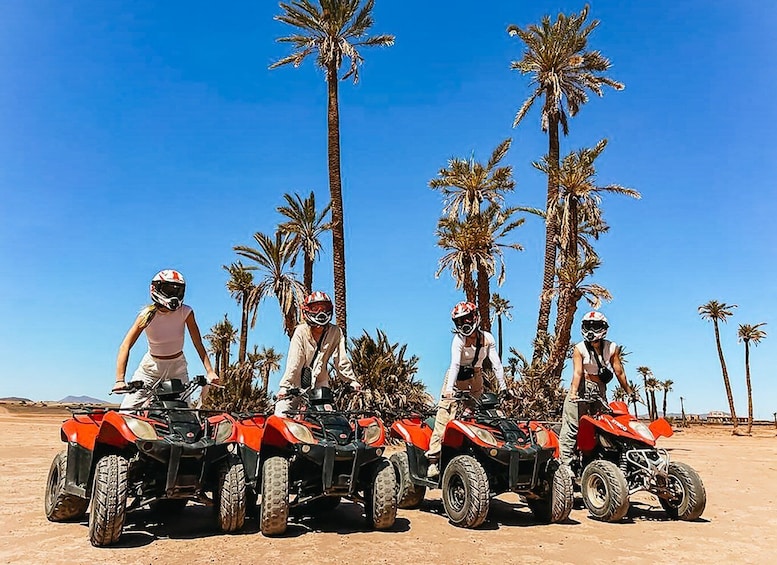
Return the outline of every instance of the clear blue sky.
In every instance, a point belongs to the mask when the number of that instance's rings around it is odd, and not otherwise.
[[[290,30],[275,20],[277,2],[204,2],[8,0],[0,5],[0,265],[0,359],[0,395],[52,400],[75,393],[105,398],[112,384],[117,348],[137,312],[146,301],[149,277],[162,268],[178,268],[188,279],[187,302],[193,306],[204,334],[226,313],[237,323],[239,310],[224,287],[227,276],[220,266],[235,261],[234,244],[252,244],[254,231],[273,232],[284,193],[313,191],[327,199],[325,81],[313,64],[268,71],[268,65],[289,52],[274,40]],[[600,183],[619,183],[641,191],[642,201],[608,196],[603,205],[611,230],[597,246],[604,263],[593,280],[611,290],[615,300],[601,308],[611,321],[610,337],[629,349],[627,373],[637,380],[636,366],[650,366],[657,378],[675,380],[668,410],[679,411],[679,395],[690,413],[727,408],[711,324],[698,318],[697,307],[711,298],[740,305],[721,333],[739,414],[746,414],[743,348],[736,340],[737,324],[767,322],[768,338],[751,352],[756,417],[769,418],[777,408],[775,299],[777,190],[775,33],[777,8],[761,1],[627,2],[600,0],[591,3],[591,16],[602,21],[589,43],[612,60],[611,75],[627,87],[592,100],[572,122],[561,153],[610,139],[598,166]],[[514,138],[506,161],[513,165],[517,186],[508,204],[543,206],[546,180],[529,165],[548,150],[535,109],[518,129],[511,128],[515,112],[529,93],[528,79],[508,68],[521,54],[521,44],[505,32],[508,23],[526,26],[548,14],[582,9],[583,2],[446,1],[376,0],[374,32],[396,34],[393,48],[365,50],[360,84],[341,83],[342,159],[346,221],[349,323],[351,336],[381,328],[421,358],[419,376],[437,396],[448,360],[450,340],[449,308],[461,298],[448,274],[433,278],[441,252],[433,235],[442,202],[426,184],[453,155],[484,160],[503,138]],[[506,343],[528,353],[538,310],[544,229],[532,216],[514,234],[526,251],[507,253],[508,278],[499,292],[514,304],[514,320],[505,327]],[[262,305],[250,342],[286,351],[276,302],[270,297]],[[331,248],[328,242],[316,270],[316,286],[331,292]],[[131,353],[130,372],[146,348],[143,337]],[[191,374],[200,372],[196,353],[187,345]]]

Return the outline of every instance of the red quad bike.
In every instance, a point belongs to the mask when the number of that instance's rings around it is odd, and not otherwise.
[[[220,443],[210,437],[207,421],[200,410],[189,408],[186,401],[197,388],[208,383],[203,376],[197,376],[186,386],[179,380],[159,381],[148,387],[141,382],[129,382],[127,392],[147,388],[152,394],[145,408],[129,411],[107,410],[101,407],[89,407],[78,410],[61,426],[61,437],[68,449],[56,455],[50,468],[45,495],[45,511],[48,519],[55,522],[82,519],[91,503],[89,515],[89,538],[93,546],[106,546],[116,543],[122,534],[126,513],[146,505],[163,515],[179,511],[191,500],[211,505],[213,501],[205,493],[213,491],[217,504],[217,518],[222,531],[234,531],[240,528],[245,511],[238,498],[228,493],[245,491],[245,481],[225,443]]]
[[[671,519],[694,520],[700,517],[706,507],[706,493],[701,479],[697,472],[687,464],[671,461],[667,450],[656,447],[656,439],[661,436],[670,437],[673,433],[671,426],[665,419],[659,418],[647,426],[630,414],[624,401],[606,404],[600,396],[591,396],[578,400],[581,405],[589,404],[591,414],[582,416],[579,422],[576,457],[571,466],[579,480],[583,502],[593,518],[609,522],[620,521],[628,512],[630,495],[643,490],[655,495]]]
[[[300,506],[303,513],[312,514],[334,509],[343,498],[363,503],[367,522],[371,528],[382,530],[392,527],[396,516],[396,487],[394,471],[388,460],[384,456],[386,435],[384,426],[379,418],[370,413],[335,410],[332,391],[326,387],[318,389],[290,389],[286,395],[302,398],[304,409],[288,411],[286,417],[268,416],[264,426],[260,452],[261,470],[261,483],[260,530],[266,536],[282,534],[286,531],[289,507]]]
[[[536,519],[544,523],[562,522],[569,517],[573,501],[572,472],[558,461],[559,440],[552,430],[535,421],[519,421],[504,416],[495,393],[485,392],[478,399],[466,393],[458,395],[464,401],[465,411],[447,424],[442,440],[442,449],[439,463],[441,479],[427,479],[428,460],[426,455],[433,429],[419,414],[396,421],[391,429],[391,435],[404,441],[407,450],[391,455],[398,479],[398,503],[400,508],[416,508],[422,502],[427,488],[441,488],[444,508],[451,522],[459,527],[476,528],[484,522],[489,510],[490,498],[506,492],[517,492],[529,507]]]

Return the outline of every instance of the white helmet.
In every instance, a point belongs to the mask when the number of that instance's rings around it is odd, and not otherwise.
[[[602,313],[596,311],[592,311],[584,315],[582,322],[582,334],[586,342],[590,342],[600,340],[606,336],[609,325],[607,319]]]
[[[185,292],[185,281],[182,275],[178,271],[172,270],[163,270],[156,274],[151,281],[150,290],[151,299],[156,304],[172,311],[177,310],[182,304]]]
[[[477,310],[477,306],[471,302],[459,302],[453,309],[451,313],[451,317],[454,323],[454,332],[466,337],[472,334],[478,327],[480,320],[479,314]]]
[[[321,291],[315,291],[306,297],[301,307],[304,317],[309,324],[317,326],[325,326],[331,321],[333,313],[333,305],[329,296],[325,293]],[[315,304],[321,305],[314,308]]]

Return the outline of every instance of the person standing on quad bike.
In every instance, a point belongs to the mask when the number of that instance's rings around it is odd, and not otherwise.
[[[573,376],[569,391],[563,405],[562,422],[560,433],[560,459],[563,464],[569,465],[573,458],[578,430],[579,419],[588,408],[575,401],[582,397],[587,397],[591,392],[606,401],[606,387],[615,374],[622,388],[630,395],[632,391],[628,383],[622,363],[618,346],[614,343],[605,339],[609,325],[606,317],[601,312],[591,311],[583,317],[581,328],[584,340],[575,345],[573,355]]]
[[[361,386],[355,376],[346,351],[344,336],[340,328],[331,322],[333,311],[332,301],[325,292],[315,291],[306,297],[301,308],[305,322],[295,328],[290,343],[285,370],[280,382],[275,411],[276,416],[284,416],[286,411],[299,409],[301,401],[300,397],[286,398],[288,390],[295,388],[302,388],[303,372],[309,377],[313,390],[329,386],[328,365],[330,358],[334,358],[334,365],[339,376],[348,381],[354,390],[360,390]]]
[[[455,418],[459,403],[455,396],[456,391],[466,391],[476,398],[483,392],[482,364],[486,358],[490,360],[502,395],[509,394],[504,376],[503,367],[497,351],[494,336],[479,328],[480,320],[476,304],[469,302],[459,302],[453,309],[451,315],[454,325],[454,335],[451,348],[451,362],[445,377],[429,447],[426,455],[429,460],[427,475],[430,479],[439,476],[439,462],[442,438],[449,421]]]
[[[119,349],[116,370],[116,380],[111,392],[122,392],[126,390],[125,377],[130,350],[144,330],[148,341],[148,350],[129,382],[142,381],[148,386],[160,380],[180,379],[185,384],[188,380],[187,363],[183,353],[184,337],[184,327],[188,328],[192,342],[200,357],[209,383],[218,384],[220,378],[214,371],[202,341],[201,334],[191,307],[182,303],[185,292],[185,280],[179,272],[174,270],[163,270],[156,274],[151,281],[150,290],[152,304],[145,307],[140,313],[126,335]],[[121,409],[134,409],[141,408],[149,398],[151,393],[148,389],[144,388],[127,394],[121,404]]]

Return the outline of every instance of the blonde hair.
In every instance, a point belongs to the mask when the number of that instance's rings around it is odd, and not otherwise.
[[[142,309],[139,313],[141,323],[140,324],[141,329],[145,329],[150,324],[158,310],[158,306],[155,304],[149,304]]]

